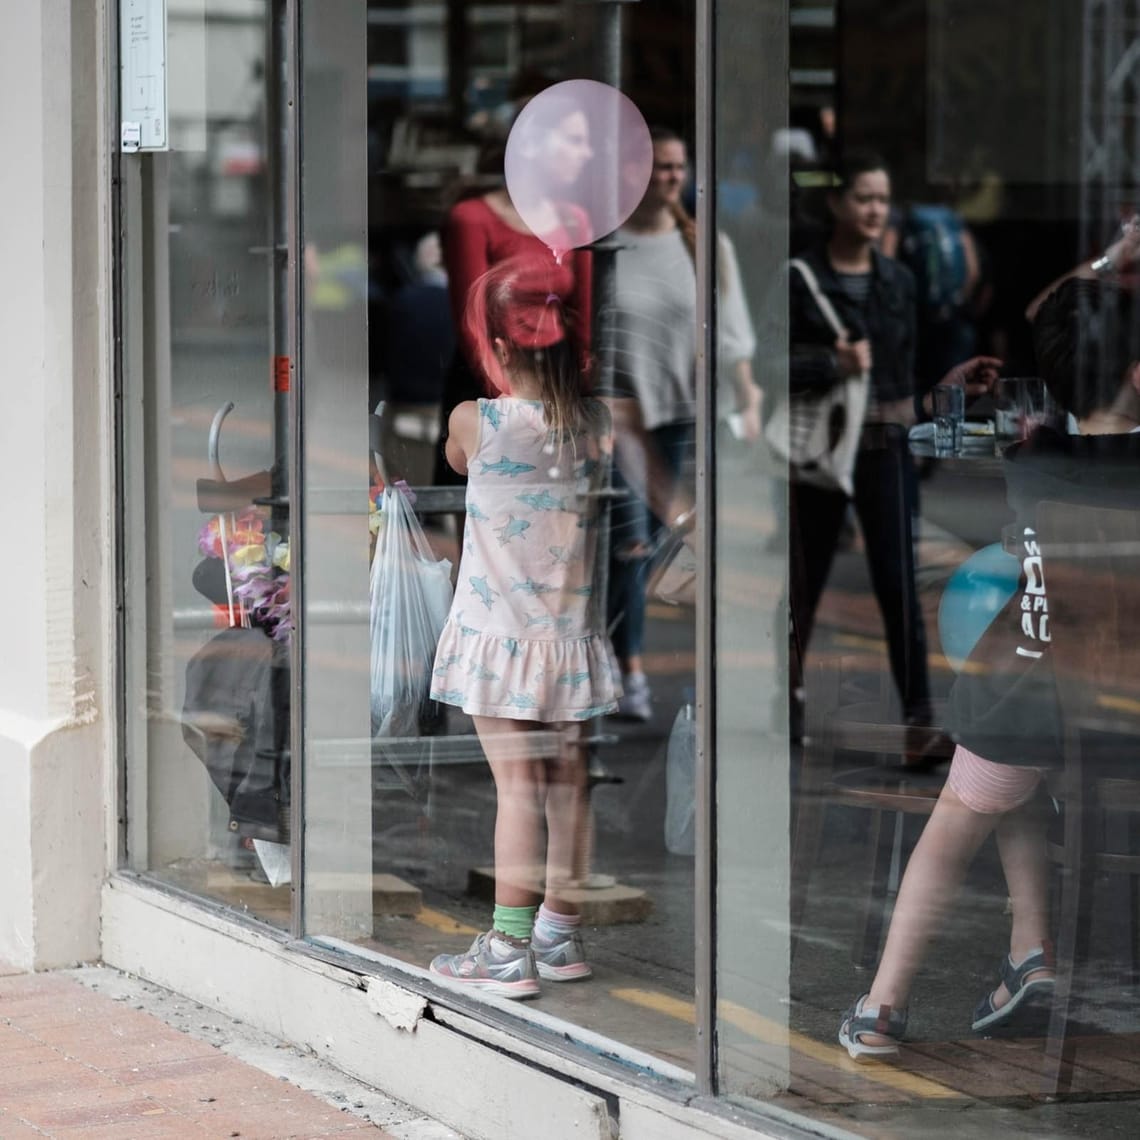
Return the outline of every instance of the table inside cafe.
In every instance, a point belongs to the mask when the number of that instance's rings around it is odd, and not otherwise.
[[[994,426],[992,420],[973,420],[967,418],[963,423],[959,451],[954,455],[936,455],[934,435],[936,427],[932,421],[914,425],[909,431],[909,450],[915,458],[937,458],[951,462],[960,461],[981,462],[989,460],[991,464],[1000,465],[1000,458],[995,447]]]
[[[938,385],[931,391],[935,415],[931,421],[914,425],[909,432],[909,448],[914,457],[977,462],[988,460],[1000,462],[1000,456],[1006,446],[1028,437],[1039,424],[1058,423],[1063,418],[1040,377],[1001,377],[992,392],[975,400],[967,406],[962,389],[954,385]]]

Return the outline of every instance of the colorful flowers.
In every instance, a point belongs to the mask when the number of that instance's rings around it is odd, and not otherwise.
[[[241,624],[257,625],[275,640],[287,640],[292,632],[293,623],[290,605],[289,572],[290,563],[289,542],[276,532],[265,533],[270,514],[264,508],[252,507],[236,515],[212,516],[199,532],[198,549],[206,557],[222,558],[223,554],[223,538],[234,599],[241,616]]]
[[[377,479],[369,488],[369,530],[372,535],[377,534],[380,528],[382,515],[382,500],[385,488],[383,482]]]
[[[199,532],[198,549],[204,557],[221,559],[225,550],[229,583],[234,601],[232,621],[237,624],[258,626],[276,641],[288,640],[294,628],[290,599],[290,572],[291,564],[289,540],[274,531],[266,532],[271,520],[267,508],[250,507],[239,513],[214,516],[208,519]],[[384,484],[378,480],[369,487],[369,529],[372,534],[378,533],[382,523]],[[407,494],[412,494],[403,481],[396,484]]]

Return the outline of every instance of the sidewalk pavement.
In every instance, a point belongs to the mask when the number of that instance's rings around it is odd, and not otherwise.
[[[289,1047],[166,991],[105,968],[38,974],[21,973],[0,965],[0,1140],[41,1140],[45,1137],[80,1140],[197,1140],[227,1138],[249,1140],[358,1136],[363,1140],[444,1140],[458,1135]],[[269,1057],[260,1069],[230,1054],[244,1051],[251,1057]],[[324,1099],[297,1086],[293,1081],[324,1091]],[[392,1131],[385,1131],[371,1121],[396,1121]]]

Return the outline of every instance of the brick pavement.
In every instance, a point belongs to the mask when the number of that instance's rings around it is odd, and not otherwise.
[[[19,973],[0,966],[0,1140],[41,1140],[45,1137],[81,1140],[216,1140],[239,1137],[245,1140],[333,1137],[351,1134],[392,1139],[390,1134],[286,1082],[266,1074],[170,1026],[150,1014],[123,1005],[60,975]]]

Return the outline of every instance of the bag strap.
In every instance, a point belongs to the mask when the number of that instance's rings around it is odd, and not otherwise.
[[[808,264],[801,259],[797,258],[789,262],[790,267],[796,269],[803,279],[820,311],[837,336],[844,340],[848,339],[848,332],[840,320],[831,302],[822,291],[814,273]]]

